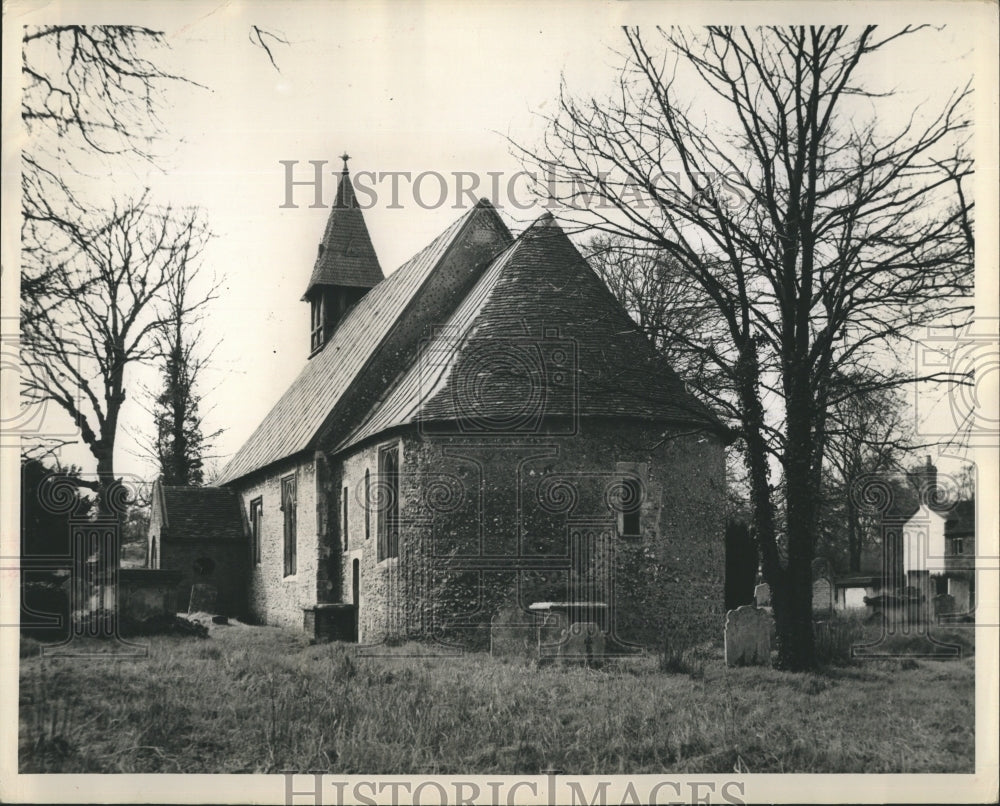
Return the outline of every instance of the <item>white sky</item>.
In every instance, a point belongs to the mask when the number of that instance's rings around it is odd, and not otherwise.
[[[504,182],[521,168],[504,139],[536,144],[543,129],[534,113],[552,109],[562,73],[576,94],[603,94],[615,79],[613,47],[623,42],[618,27],[624,20],[664,23],[708,21],[740,21],[754,5],[726,6],[724,16],[713,5],[493,3],[470,7],[457,3],[329,3],[133,4],[88,4],[88,18],[143,24],[166,31],[178,69],[211,91],[171,87],[163,118],[173,150],[160,175],[145,176],[118,165],[112,181],[95,180],[94,193],[121,193],[149,182],[159,201],[203,206],[216,236],[205,254],[204,266],[225,276],[226,283],[207,320],[207,339],[223,339],[205,387],[209,429],[227,427],[216,448],[222,464],[245,440],[304,364],[308,346],[308,308],[301,300],[329,210],[309,208],[311,189],[296,190],[299,209],[284,209],[283,160],[300,160],[299,179],[312,175],[308,160],[329,160],[328,171],[339,172],[341,151],[352,154],[351,171],[475,172],[487,187],[487,172],[504,172]],[[894,51],[879,70],[879,79],[902,90],[901,111],[921,99],[940,100],[973,73],[976,20],[952,3],[948,30],[922,35]],[[379,203],[365,215],[383,270],[390,272],[462,213],[451,205],[422,210],[404,184],[400,209],[388,209],[387,185],[381,183]],[[62,3],[8,21],[6,38],[17,23],[78,22],[77,5]],[[117,470],[149,478],[155,473],[152,463],[135,458],[133,441],[124,433],[119,440]],[[248,38],[251,24],[285,36],[290,45],[271,44],[280,73]],[[149,417],[131,399],[122,419],[137,430],[151,429]],[[502,213],[515,230],[540,212],[506,209]],[[62,458],[91,467],[89,455],[83,448],[65,450]],[[139,382],[156,385],[155,377],[136,374],[128,387],[137,397]],[[943,7],[923,3],[927,19],[940,18]],[[326,174],[325,201],[332,202],[336,179]],[[883,6],[874,9],[886,24],[897,24]],[[436,183],[424,186],[433,198]]]

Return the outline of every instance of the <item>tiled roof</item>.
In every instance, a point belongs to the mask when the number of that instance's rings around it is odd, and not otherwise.
[[[975,534],[975,499],[960,501],[956,503],[945,524],[945,532],[947,536],[962,536]]]
[[[886,519],[906,521],[916,514],[921,505],[920,494],[910,477],[903,475],[898,477],[892,477],[888,479],[891,501],[884,515]]]
[[[168,539],[237,540],[245,539],[238,497],[234,491],[218,487],[194,487],[161,485],[157,482],[160,492]]]
[[[921,494],[928,482],[918,474],[911,472],[890,477],[888,483],[891,499],[883,517],[888,520],[907,521],[919,511],[923,502],[926,501],[928,510],[944,518],[948,518],[953,503],[945,497],[939,497],[933,493],[933,487]]]
[[[340,451],[387,429],[416,422],[429,423],[460,422],[467,430],[489,432],[533,428],[539,414],[557,417],[611,416],[667,419],[721,431],[722,426],[711,411],[686,391],[681,382],[548,213],[544,215],[494,260],[442,329],[426,343],[419,358],[373,414],[339,447]]]
[[[500,221],[495,211],[486,201],[481,203],[456,221],[431,243],[366,294],[345,317],[321,352],[311,357],[298,376],[216,480],[216,484],[224,484],[309,448],[337,404],[362,372],[419,290],[451,248],[481,236],[475,223],[486,217]]]
[[[336,199],[330,214],[311,277],[305,295],[315,286],[320,285],[346,286],[371,288],[383,280],[383,273],[377,257],[361,210],[358,205],[350,176],[345,168],[341,176]]]

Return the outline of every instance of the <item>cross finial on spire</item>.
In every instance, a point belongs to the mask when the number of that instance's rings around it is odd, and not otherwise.
[[[348,172],[348,167],[347,163],[351,156],[345,151],[340,157],[344,163],[343,168],[343,172]]]

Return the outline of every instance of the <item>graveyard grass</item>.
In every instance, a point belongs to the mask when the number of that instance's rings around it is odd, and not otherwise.
[[[606,662],[600,669],[494,658],[482,653],[449,658],[359,657],[348,644],[308,645],[303,636],[277,628],[214,625],[208,638],[165,636],[146,638],[148,658],[127,660],[42,658],[37,641],[21,638],[19,766],[22,772],[246,773],[297,770],[383,774],[487,773],[534,774],[553,768],[569,774],[754,772],[857,773],[973,772],[974,760],[974,627],[962,625],[943,628],[940,637],[963,645],[961,660],[878,660],[828,666],[815,674],[790,674],[763,667],[726,669],[718,644],[671,656]],[[415,644],[386,650],[402,654]]]

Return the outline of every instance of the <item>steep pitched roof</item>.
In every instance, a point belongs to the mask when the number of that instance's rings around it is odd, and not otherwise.
[[[418,360],[396,385],[381,406],[337,449],[342,450],[385,430],[419,421],[424,424],[460,421],[475,431],[477,419],[486,434],[493,428],[532,428],[534,414],[560,417],[619,416],[669,419],[722,431],[722,425],[708,408],[693,397],[551,217],[546,213],[494,260],[445,325],[427,343]]]
[[[216,484],[224,484],[314,446],[315,439],[338,403],[355,382],[364,382],[363,371],[419,291],[450,251],[482,239],[486,228],[494,222],[510,237],[492,206],[484,200],[456,221],[427,246],[370,291],[346,315],[321,352],[308,361],[298,376],[216,480]]]
[[[346,286],[370,288],[382,281],[384,277],[359,205],[346,165],[340,179],[336,199],[330,214],[305,296],[317,285]]]
[[[164,485],[156,482],[158,499],[168,539],[241,540],[245,538],[238,496],[233,491],[218,487],[193,487]]]
[[[910,519],[920,509],[921,501],[920,493],[910,477],[906,475],[897,475],[888,479],[888,488],[891,496],[891,500],[885,512],[885,519],[905,521]]]
[[[917,474],[907,473],[894,475],[888,479],[888,488],[891,499],[883,517],[888,520],[899,521],[907,521],[917,513],[926,501],[928,511],[946,519],[953,505],[945,496],[934,495],[934,487],[926,488],[928,482]]]

